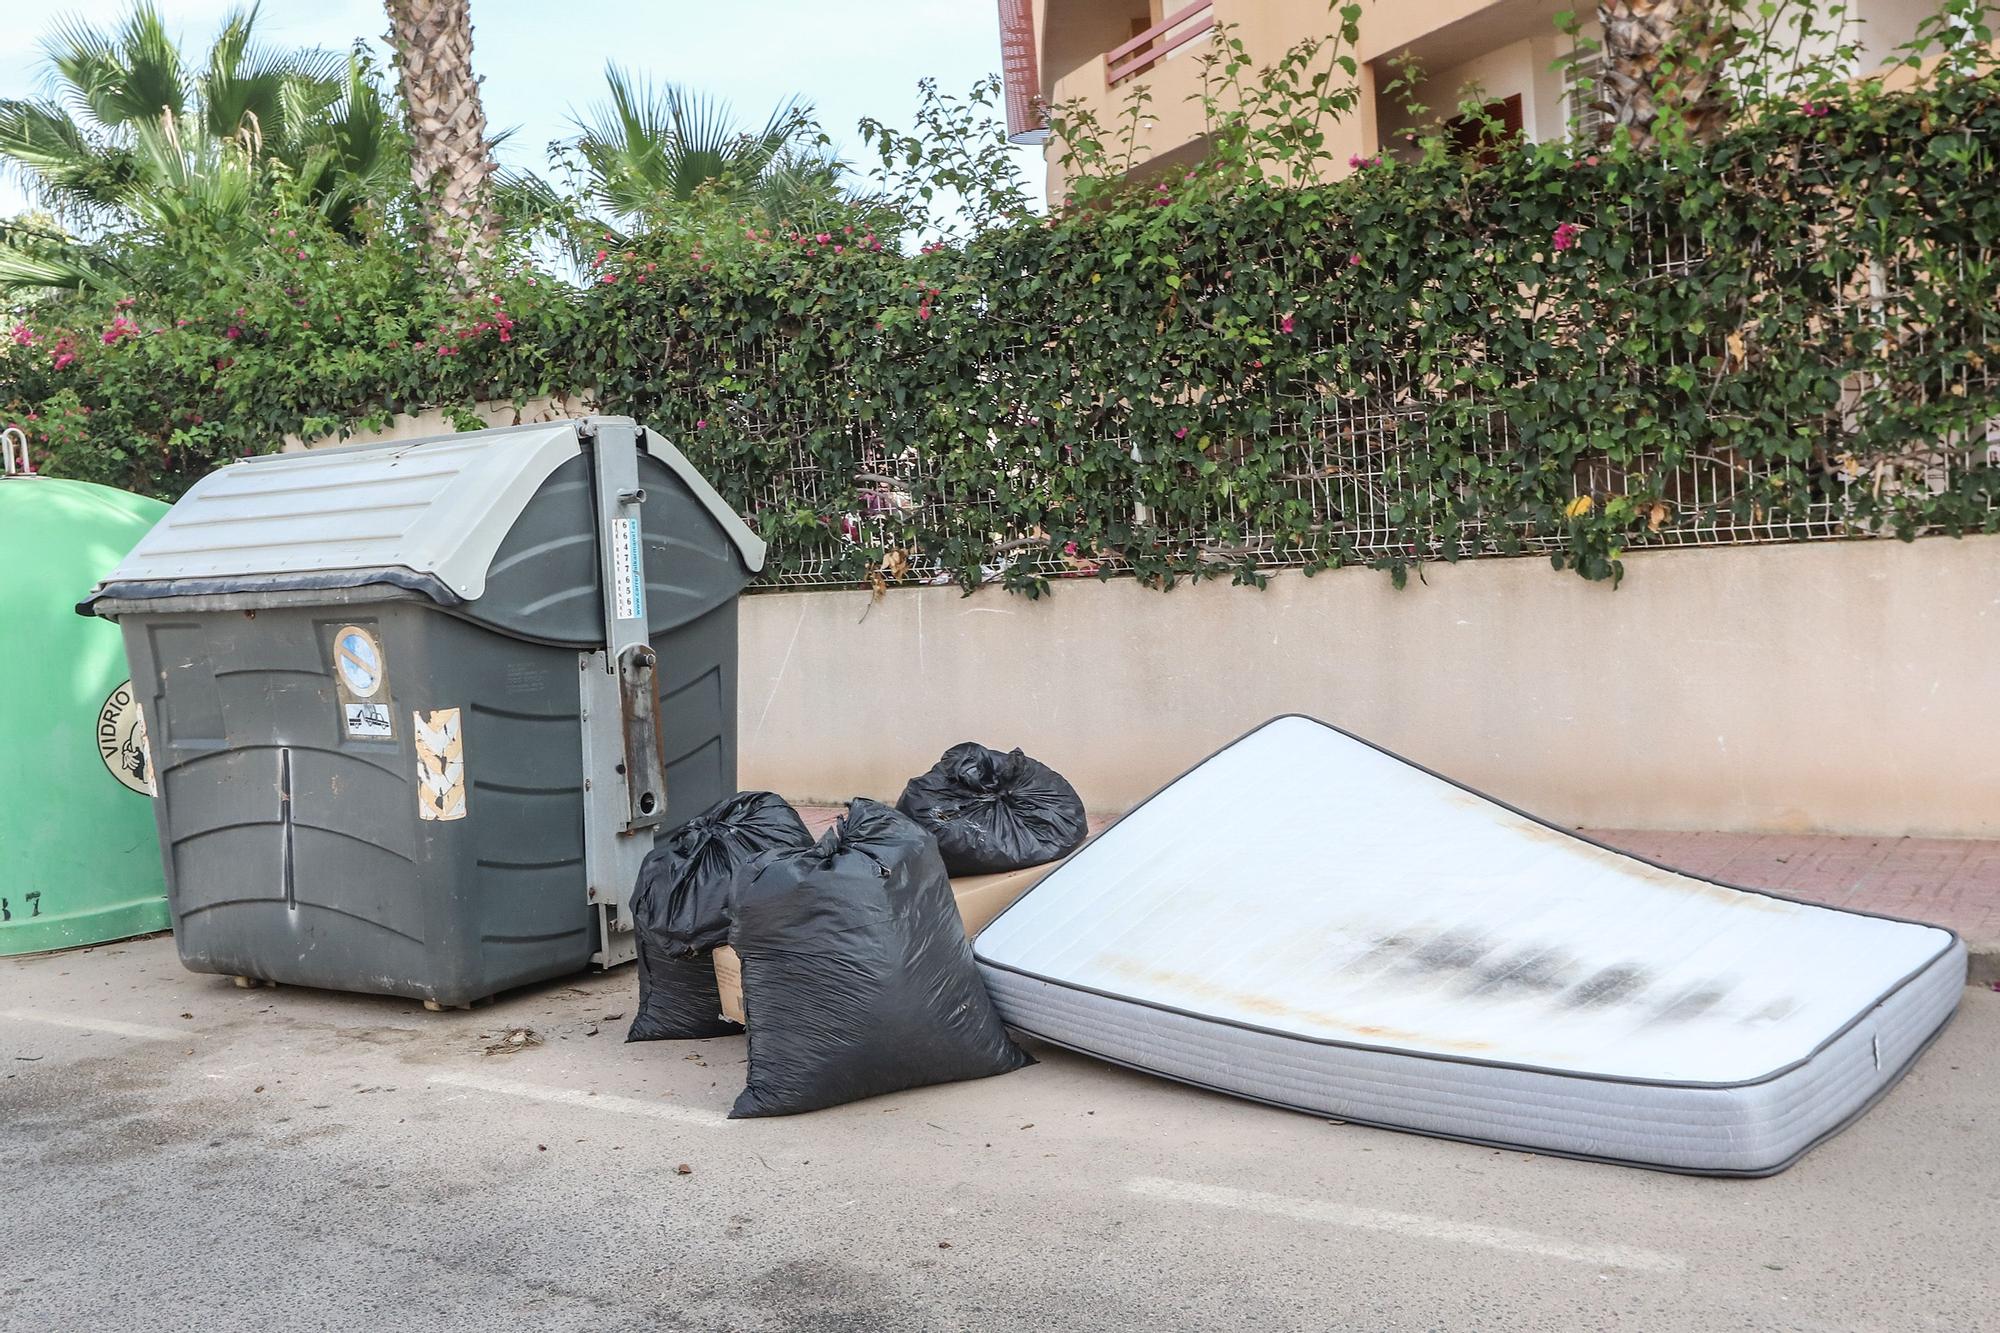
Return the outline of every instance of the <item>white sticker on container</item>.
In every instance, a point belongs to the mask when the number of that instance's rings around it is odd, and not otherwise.
[[[357,626],[346,626],[335,634],[335,662],[341,681],[354,698],[364,700],[372,698],[383,684],[383,659],[380,647],[372,632]]]
[[[392,719],[388,704],[363,702],[342,704],[344,727],[347,735],[351,737],[373,739],[393,738]]]
[[[96,736],[100,757],[112,776],[133,792],[147,796],[155,795],[152,765],[148,747],[144,715],[129,679],[112,691],[101,707],[97,723]]]
[[[420,818],[429,821],[448,821],[466,817],[466,780],[463,742],[459,708],[412,712],[418,769],[417,792]]]
[[[613,575],[615,616],[619,619],[645,619],[644,583],[639,520],[635,517],[621,517],[613,521]]]

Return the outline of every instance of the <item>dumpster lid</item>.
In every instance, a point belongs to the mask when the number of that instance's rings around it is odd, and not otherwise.
[[[580,432],[593,418],[259,457],[225,466],[199,480],[78,609],[107,596],[167,597],[181,591],[252,591],[391,583],[423,592],[448,605],[480,598],[494,554],[544,482],[580,449]],[[763,566],[765,545],[677,449],[656,433],[646,432],[645,449],[674,472],[729,536],[750,573]]]

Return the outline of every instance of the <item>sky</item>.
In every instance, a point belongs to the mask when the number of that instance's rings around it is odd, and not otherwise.
[[[865,5],[793,0],[471,0],[475,68],[484,78],[482,97],[490,129],[516,131],[500,153],[504,165],[543,169],[548,141],[575,134],[569,118],[604,97],[603,69],[608,59],[662,82],[677,82],[729,101],[740,121],[760,125],[772,110],[794,94],[812,103],[837,149],[856,159],[867,149],[854,127],[863,115],[906,128],[916,107],[918,79],[934,75],[945,91],[961,94],[999,66],[997,6],[992,0],[868,0]],[[0,97],[42,94],[40,42],[59,20],[72,16],[110,27],[128,11],[128,0],[8,0],[0,32]],[[274,44],[345,49],[357,38],[369,38],[386,63],[386,20],[380,0],[264,0],[258,30]],[[185,50],[204,51],[232,0],[159,0]],[[1033,199],[1042,197],[1043,165],[1037,149],[1016,149]],[[0,178],[0,217],[16,212],[28,202],[17,181]]]

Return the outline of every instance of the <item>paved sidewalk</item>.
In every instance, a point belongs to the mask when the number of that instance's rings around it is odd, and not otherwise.
[[[1581,832],[1603,843],[1690,873],[1822,904],[1935,923],[1959,932],[1971,955],[1971,982],[2000,985],[2000,841],[1594,829]],[[817,833],[841,814],[839,806],[800,806],[801,817]],[[1111,822],[1111,817],[1092,817],[1093,835]]]
[[[746,1039],[623,1043],[638,984],[630,966],[531,985],[472,1012],[428,1013],[413,1001],[294,988],[248,990],[180,968],[172,939],[164,937],[0,961],[0,1332],[60,1330],[574,1333],[859,1333],[1318,1330],[1646,1333],[1937,1333],[1992,1328],[2000,1229],[1990,1224],[2000,1187],[2000,994],[1969,989],[1952,1024],[1879,1105],[1778,1177],[1744,1180],[1683,1177],[1424,1138],[1260,1106],[1038,1045],[1038,1064],[1001,1077],[913,1090],[795,1117],[727,1121],[745,1077]],[[542,1044],[512,1048],[499,1040],[513,1027],[532,1027]]]

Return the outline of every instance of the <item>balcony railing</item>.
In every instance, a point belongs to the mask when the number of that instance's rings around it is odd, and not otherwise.
[[[1205,35],[1216,25],[1212,1],[1188,5],[1124,44],[1105,54],[1107,86],[1113,87],[1141,73],[1180,47]]]

